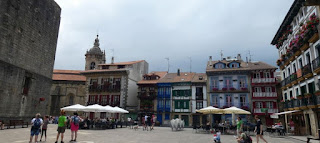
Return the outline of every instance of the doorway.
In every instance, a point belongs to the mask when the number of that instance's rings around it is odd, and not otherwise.
[[[185,126],[189,126],[189,120],[188,115],[181,115],[181,119],[184,120],[185,124]]]

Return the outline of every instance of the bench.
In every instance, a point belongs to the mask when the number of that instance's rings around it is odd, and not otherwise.
[[[29,124],[27,123],[29,122],[25,122],[22,120],[9,120],[9,124],[6,124],[8,130],[9,128],[10,130],[11,126],[15,126],[13,127],[16,128],[16,126],[21,125],[23,129],[25,124],[27,129]]]

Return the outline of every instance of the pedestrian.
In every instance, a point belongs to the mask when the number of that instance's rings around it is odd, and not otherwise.
[[[31,143],[33,138],[34,135],[35,137],[35,141],[36,143],[38,142],[37,139],[41,129],[40,128],[43,123],[43,121],[40,117],[40,113],[37,113],[35,119],[34,117],[31,121],[32,128],[31,126],[31,132],[30,139],[29,143]]]
[[[152,125],[151,130],[155,129],[154,128],[154,127],[156,120],[156,116],[154,115],[152,115]]]
[[[257,143],[259,143],[259,138],[260,138],[266,142],[267,143],[267,142],[263,137],[263,126],[261,120],[258,116],[258,115],[255,116],[256,122],[257,120],[256,126],[254,131],[256,134]]]
[[[43,134],[45,134],[45,142],[47,137],[46,135],[47,131],[47,127],[49,123],[49,117],[48,116],[44,116],[44,118],[42,128],[40,142],[42,141]]]
[[[240,116],[239,116],[237,120],[237,124],[236,122],[237,128],[237,137],[239,138],[241,134],[240,132],[242,132],[243,128],[243,122]]]
[[[79,117],[77,112],[74,112],[74,116],[71,117],[71,122],[70,120],[71,126],[71,138],[70,142],[74,141],[75,142],[76,142],[77,136],[77,132],[79,129],[79,123],[80,123],[82,119]]]
[[[4,128],[4,122],[0,120],[0,130],[3,130]]]
[[[60,117],[58,119],[58,128],[57,130],[58,134],[57,132],[56,142],[54,143],[58,143],[58,140],[61,133],[61,143],[65,143],[63,141],[64,133],[66,128],[67,120],[65,115],[65,111],[63,110],[61,110],[60,113]]]
[[[151,132],[151,128],[152,122],[151,124],[151,119],[150,114],[147,118],[147,126],[149,126]]]
[[[127,118],[127,121],[129,125],[129,129],[132,129],[133,128],[131,122],[132,119],[131,116]]]

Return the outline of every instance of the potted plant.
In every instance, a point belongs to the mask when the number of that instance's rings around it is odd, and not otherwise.
[[[231,92],[232,91],[237,90],[233,87],[230,87]]]
[[[248,89],[246,87],[242,87],[241,90],[246,91]]]
[[[304,97],[302,95],[298,95],[297,97],[298,99],[302,99]]]
[[[312,94],[310,93],[306,93],[305,92],[304,97],[308,98],[312,96]]]
[[[222,89],[223,91],[227,91],[228,88],[227,87],[223,87]]]
[[[218,91],[218,88],[214,88],[211,90],[215,91]]]
[[[316,92],[314,93],[316,96],[320,96],[320,90],[316,90],[318,91],[314,91]]]

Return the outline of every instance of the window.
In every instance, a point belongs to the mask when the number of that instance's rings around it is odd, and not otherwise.
[[[288,100],[287,93],[284,93],[284,100]]]
[[[170,100],[165,100],[165,106],[166,108],[170,108]]]
[[[226,95],[226,105],[228,106],[232,106],[232,96],[230,95]]]
[[[261,92],[261,87],[256,87],[254,88],[255,92]]]
[[[196,87],[196,100],[203,100],[203,88],[201,87]]]
[[[311,59],[310,54],[309,51],[306,55],[306,64],[312,63],[309,61],[311,60],[310,57]]]
[[[254,78],[260,78],[260,73],[258,71],[256,74],[255,72]]]
[[[297,64],[293,63],[293,73],[296,73],[296,65]]]
[[[95,95],[89,95],[89,103],[91,104],[95,103]]]
[[[155,90],[154,87],[149,87],[150,92],[151,91],[154,91]]]
[[[240,78],[239,80],[239,84],[240,88],[246,88],[246,80],[244,78]]]
[[[101,104],[103,105],[107,105],[108,104],[107,101],[107,95],[102,95],[101,98]]]
[[[176,109],[180,109],[181,107],[180,102],[178,101],[176,101],[178,105],[177,107],[179,107]]]
[[[256,108],[261,109],[259,108],[263,108],[263,103],[261,102],[257,102],[255,103],[256,107]]]
[[[293,96],[293,94],[292,90],[288,93],[290,93],[290,98],[289,96],[290,100]]]
[[[265,87],[265,92],[270,92],[268,93],[272,92],[272,88],[270,87]]]
[[[302,58],[301,58],[297,61],[299,61],[299,68],[302,68],[303,66]]]
[[[214,106],[218,106],[219,104],[218,103],[219,99],[218,101],[218,96],[216,95],[212,95],[211,98],[211,105]]]
[[[238,67],[238,64],[236,63],[232,63],[231,65],[231,69],[232,68]]]
[[[292,74],[291,73],[290,66],[288,69],[287,67],[288,75],[288,76]]]
[[[217,64],[217,68],[220,69],[224,68],[225,67],[221,64]]]
[[[299,94],[299,90],[300,89],[296,88],[296,96],[300,95]]]
[[[184,106],[183,108],[187,108],[187,103],[185,102],[183,102]]]
[[[273,109],[273,102],[266,102],[266,108]]]
[[[196,105],[196,109],[202,109],[203,107],[203,102],[197,102]]]
[[[141,91],[146,91],[146,87],[141,87]]]
[[[120,106],[120,95],[113,95],[113,105],[116,106]]]
[[[270,73],[271,72],[264,72],[264,77],[267,78],[271,78]]]
[[[227,77],[226,79],[225,77],[225,87],[229,88],[232,87],[233,87],[232,82],[232,81],[231,77]]]
[[[96,69],[95,68],[95,62],[92,62],[90,65],[90,70]]]
[[[218,78],[211,78],[212,80],[211,79],[212,88],[218,88]]]
[[[246,103],[247,105],[246,100],[246,95],[240,95],[240,106],[247,106]]]
[[[71,95],[69,97],[69,105],[73,105],[74,103],[74,97],[75,96]]]

